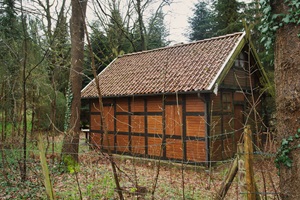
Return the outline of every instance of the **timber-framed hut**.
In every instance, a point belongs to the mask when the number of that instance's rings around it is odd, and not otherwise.
[[[82,99],[88,100],[90,108],[89,112],[90,122],[90,143],[103,150],[109,149],[114,153],[177,161],[183,161],[189,163],[203,163],[222,160],[232,157],[236,151],[237,144],[240,140],[245,123],[258,126],[260,118],[255,116],[261,113],[261,104],[257,103],[256,108],[253,110],[252,98],[256,103],[258,98],[262,98],[261,90],[268,81],[262,66],[248,36],[245,32],[240,32],[184,44],[177,45],[119,56],[108,65],[98,76],[103,100],[105,121],[108,129],[108,135],[104,134],[99,110],[98,95],[94,78],[81,92]]]

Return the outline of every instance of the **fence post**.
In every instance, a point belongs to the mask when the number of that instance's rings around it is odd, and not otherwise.
[[[238,157],[238,181],[239,195],[239,199],[246,199],[246,183],[245,179],[246,175],[245,164],[244,145],[243,143],[239,143],[237,147]]]
[[[247,195],[247,199],[250,200],[255,200],[256,198],[256,192],[254,179],[253,164],[253,152],[252,137],[252,133],[250,127],[250,125],[247,125],[244,130],[244,143],[245,161],[246,181]]]
[[[222,184],[220,189],[217,194],[215,198],[215,200],[220,200],[224,199],[234,179],[234,178],[238,171],[238,157],[236,157],[231,165],[231,166]]]
[[[43,172],[45,186],[47,194],[49,199],[52,200],[56,199],[55,196],[52,184],[51,183],[49,171],[47,164],[43,142],[41,134],[39,134],[38,149],[39,147],[40,160],[42,168],[42,172]]]

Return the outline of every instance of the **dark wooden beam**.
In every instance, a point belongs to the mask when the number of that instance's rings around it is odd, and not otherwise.
[[[182,95],[182,140],[183,156],[183,160],[186,161],[187,161],[187,157],[186,144],[187,137],[186,136],[186,127],[187,129],[186,122],[186,118],[187,114],[186,109],[186,96],[184,95]]]
[[[114,152],[118,151],[117,150],[116,145],[117,147],[117,134],[116,123],[117,125],[116,118],[116,110],[117,112],[116,103],[116,98],[114,98],[113,101],[114,118],[114,144],[113,142],[114,146]]]
[[[148,120],[147,105],[147,98],[144,98],[144,129],[145,135],[144,133],[145,137],[145,155],[148,155]]]
[[[127,98],[128,102],[128,113],[126,114],[129,114],[128,119],[128,132],[129,130],[128,135],[129,151],[131,154],[132,152],[132,143],[131,130],[132,132],[131,127],[132,123],[131,118],[131,113],[130,115],[131,111],[131,98],[129,97]]]
[[[204,98],[205,98],[205,114],[206,124],[205,129],[206,146],[206,160],[208,165],[211,159],[210,150],[210,140],[211,132],[210,134],[211,116],[211,112],[210,114],[211,106],[211,101],[210,94],[206,94]]]

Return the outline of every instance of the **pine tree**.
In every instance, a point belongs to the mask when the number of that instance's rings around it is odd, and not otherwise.
[[[242,31],[243,28],[242,21],[243,14],[241,13],[243,10],[244,4],[239,2],[235,0],[218,0],[211,6],[200,0],[195,6],[194,10],[194,14],[188,21],[190,25],[191,31],[189,35],[189,40],[198,40],[208,38],[214,36],[218,36],[235,32]]]
[[[152,15],[148,24],[147,33],[147,49],[152,49],[156,48],[163,47],[169,44],[169,43],[167,40],[168,32],[164,23],[164,15],[162,11],[160,10],[156,15],[156,13]]]
[[[207,3],[199,1],[196,5],[195,3],[195,7],[193,10],[194,13],[192,17],[190,18],[189,18],[188,22],[190,25],[191,31],[188,36],[190,40],[199,40],[211,37],[213,35],[212,30],[213,25],[212,18],[212,10],[208,7]]]
[[[243,4],[235,0],[218,0],[214,5],[214,13],[215,13],[213,18],[215,26],[213,27],[216,36],[227,34],[240,31],[242,30],[243,26],[242,24],[241,13],[239,13],[240,9]]]
[[[133,51],[133,46],[132,48],[130,41],[125,37],[127,36],[128,38],[128,31],[123,22],[122,17],[120,13],[119,6],[116,2],[113,2],[111,13],[110,23],[108,25],[108,29],[106,32],[110,48],[115,54],[115,56],[117,56],[125,52],[127,53]]]

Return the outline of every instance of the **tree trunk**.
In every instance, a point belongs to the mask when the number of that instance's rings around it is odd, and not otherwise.
[[[71,0],[72,10],[72,14],[70,22],[71,36],[71,61],[70,78],[69,78],[71,90],[71,96],[69,97],[71,101],[70,113],[70,118],[68,123],[67,132],[64,138],[63,143],[62,151],[63,157],[71,157],[74,161],[78,161],[79,138],[80,130],[80,119],[81,97],[80,93],[82,85],[82,78],[81,74],[83,69],[84,47],[84,24],[87,2],[88,1]]]
[[[300,83],[299,79],[300,69],[300,38],[296,35],[300,33],[300,26],[292,23],[289,23],[280,28],[276,33],[275,52],[275,75],[276,97],[277,119],[278,123],[277,124],[278,137],[279,141],[284,138],[295,135],[300,127]],[[300,186],[300,148],[295,148],[289,155],[293,162],[291,168],[284,165],[280,165],[280,187],[282,199],[300,199],[299,184]],[[280,0],[275,2],[272,6],[274,13],[287,13],[289,8],[283,0]],[[297,138],[290,146],[299,144],[300,142]]]
[[[22,65],[22,92],[23,100],[22,98],[23,112],[23,139],[23,161],[21,171],[20,169],[21,174],[21,178],[22,182],[26,182],[27,172],[27,95],[26,90],[27,86],[26,79],[26,69],[27,65],[28,49],[28,42],[27,31],[26,16],[24,15],[22,1],[21,3],[21,9],[22,29],[24,36],[24,41],[23,39],[24,45],[24,55]],[[20,119],[20,123],[21,125],[21,121]]]

